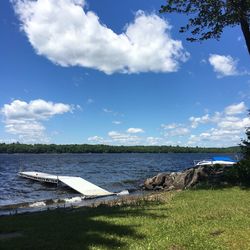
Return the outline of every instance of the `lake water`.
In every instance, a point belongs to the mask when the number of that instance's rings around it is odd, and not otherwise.
[[[193,160],[206,159],[216,154],[12,154],[0,154],[0,207],[6,205],[15,204],[25,202],[32,202],[47,199],[62,199],[68,197],[80,196],[79,194],[67,187],[58,188],[52,185],[46,185],[17,176],[18,171],[38,171],[52,174],[61,175],[79,176],[89,181],[110,191],[116,192],[127,189],[132,190],[138,190],[140,185],[145,179],[154,175],[160,172],[175,171],[179,171],[185,168],[193,166]]]

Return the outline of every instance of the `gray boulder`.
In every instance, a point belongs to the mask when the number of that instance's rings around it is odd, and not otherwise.
[[[200,166],[198,167],[193,167],[180,172],[165,173],[161,173],[153,177],[146,180],[143,185],[144,189],[149,190],[161,190],[159,189],[171,190],[176,189],[174,190],[184,189],[188,188],[193,187],[203,182],[210,183],[222,183],[224,180],[225,171],[225,167],[217,166]]]

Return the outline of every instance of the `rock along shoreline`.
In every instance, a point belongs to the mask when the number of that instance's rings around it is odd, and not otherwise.
[[[181,172],[172,172],[160,173],[155,176],[151,178],[146,179],[143,185],[142,184],[143,189],[148,190],[164,190],[168,191],[175,190],[181,190],[190,188],[205,184],[215,186],[223,186],[227,185],[227,175],[231,168],[227,166],[215,165],[206,166],[197,166],[186,169]]]

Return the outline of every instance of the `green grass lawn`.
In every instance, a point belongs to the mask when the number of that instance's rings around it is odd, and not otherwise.
[[[104,206],[93,208],[88,208],[57,210],[39,213],[0,217],[0,249],[124,249],[169,249],[173,250],[194,249],[205,250],[214,249],[250,249],[250,190],[244,190],[237,188],[213,190],[192,190],[180,192],[158,193],[152,201],[139,200],[133,204],[112,207]]]

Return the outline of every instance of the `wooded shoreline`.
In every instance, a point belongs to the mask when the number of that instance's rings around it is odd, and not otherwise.
[[[58,153],[58,154],[63,153],[224,153],[231,153],[235,154],[240,152],[240,146],[231,147],[219,148],[192,147],[172,146],[138,146],[118,146],[98,144],[99,145],[83,144],[64,144],[66,145],[58,144],[30,144],[12,143],[10,144],[0,143],[0,153],[6,153],[10,154],[15,153]]]

